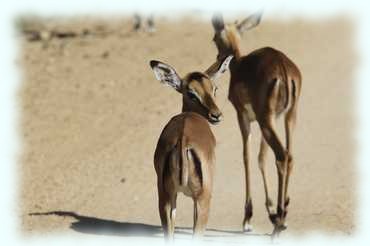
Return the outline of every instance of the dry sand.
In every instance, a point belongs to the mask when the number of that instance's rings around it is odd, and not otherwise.
[[[181,111],[181,95],[156,81],[147,61],[157,59],[173,65],[181,75],[191,71],[206,69],[215,59],[216,49],[211,42],[213,33],[210,23],[187,19],[158,22],[156,33],[129,33],[132,24],[126,20],[76,20],[49,22],[49,26],[56,26],[71,30],[91,29],[108,30],[107,34],[65,39],[52,39],[47,46],[39,42],[21,41],[20,66],[23,76],[19,96],[21,115],[20,133],[23,144],[19,167],[20,184],[19,199],[22,232],[30,233],[62,231],[96,233],[102,227],[111,228],[101,234],[131,235],[138,228],[150,235],[158,232],[160,223],[157,207],[156,178],[152,160],[156,142],[163,127],[173,115]],[[285,52],[301,69],[303,76],[303,86],[293,150],[296,162],[290,184],[291,202],[286,235],[316,231],[350,233],[354,231],[356,206],[356,168],[354,160],[354,74],[355,60],[352,28],[348,20],[339,17],[320,21],[297,20],[285,21],[263,20],[259,27],[247,33],[242,40],[244,54],[262,46],[272,46]],[[214,191],[208,229],[237,231],[241,229],[244,200],[244,177],[241,138],[234,109],[227,99],[229,72],[219,79],[218,102],[225,116],[221,124],[212,128],[217,139],[217,166]],[[258,169],[257,158],[260,134],[255,123],[252,134],[252,194],[254,213],[252,221],[256,233],[264,234],[273,231],[264,207],[264,196],[261,176]],[[182,227],[192,227],[192,201],[187,197],[179,196],[176,225]],[[271,150],[268,161],[268,177],[276,200],[276,171]],[[55,215],[30,216],[29,213],[41,213],[59,211]]]

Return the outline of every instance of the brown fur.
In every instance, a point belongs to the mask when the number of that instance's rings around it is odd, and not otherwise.
[[[158,177],[158,182],[159,206],[162,224],[167,237],[173,237],[174,229],[174,217],[170,214],[176,207],[176,199],[177,193],[182,191],[193,199],[194,203],[194,207],[198,215],[195,219],[194,224],[194,233],[202,233],[204,232],[208,217],[209,204],[211,197],[213,172],[215,156],[214,152],[215,144],[215,140],[208,123],[206,119],[197,113],[191,112],[185,112],[173,117],[168,123],[162,132],[156,148],[154,160],[155,169]],[[185,165],[188,170],[188,174],[185,184],[181,184],[181,173]],[[186,152],[185,158],[180,163],[178,152]]]
[[[154,157],[154,164],[158,179],[157,181],[159,200],[159,208],[162,225],[167,239],[173,239],[177,192],[182,192],[193,199],[194,203],[194,235],[203,235],[207,223],[212,190],[215,156],[215,149],[216,143],[215,138],[210,128],[208,121],[215,123],[221,119],[221,113],[215,102],[215,84],[210,80],[221,68],[223,63],[216,62],[205,73],[197,72],[190,73],[180,81],[175,79],[175,87],[183,96],[183,106],[182,113],[175,116],[169,121],[163,130],[158,141]],[[172,68],[167,65],[162,64],[161,70],[166,74],[163,78],[165,83],[172,85],[169,76],[177,79],[177,75]],[[155,61],[150,64],[155,68],[159,62]]]
[[[229,89],[229,99],[237,111],[238,120],[243,140],[243,153],[245,170],[246,188],[245,214],[242,226],[249,229],[249,223],[252,216],[252,205],[250,189],[249,157],[250,123],[256,120],[261,128],[262,136],[259,157],[259,165],[263,178],[266,197],[266,208],[277,233],[286,228],[285,219],[289,202],[288,189],[289,178],[293,165],[291,137],[296,117],[298,101],[301,89],[301,74],[298,68],[285,54],[271,47],[267,47],[256,50],[245,56],[241,56],[239,41],[242,28],[238,28],[237,24],[222,25],[223,19],[213,20],[215,31],[214,41],[218,49],[217,60],[231,54],[235,57],[230,64],[230,71],[231,75]],[[271,147],[275,155],[279,183],[278,192],[277,213],[272,211],[272,203],[268,193],[268,186],[265,174],[265,157],[267,144]],[[280,115],[285,115],[286,147],[278,136],[275,127],[275,119]],[[248,30],[259,23],[260,16],[254,15],[244,21],[242,25],[249,24]]]

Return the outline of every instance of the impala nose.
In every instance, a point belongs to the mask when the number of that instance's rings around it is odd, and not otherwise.
[[[213,124],[219,123],[222,119],[222,113],[220,112],[210,112],[209,115],[209,121]]]

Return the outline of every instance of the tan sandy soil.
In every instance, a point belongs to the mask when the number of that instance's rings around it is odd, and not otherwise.
[[[124,19],[108,20],[76,19],[67,21],[49,22],[48,26],[80,31],[86,28],[104,33],[66,39],[52,39],[47,45],[40,42],[20,41],[20,57],[22,81],[19,91],[20,125],[20,136],[23,143],[19,167],[19,200],[22,231],[34,233],[67,230],[93,233],[104,225],[113,233],[125,236],[138,228],[150,234],[157,231],[160,224],[157,208],[156,179],[152,159],[158,136],[170,117],[180,112],[181,102],[179,94],[156,81],[148,63],[150,59],[158,59],[173,65],[181,75],[194,70],[203,70],[215,60],[216,50],[212,42],[212,29],[210,23],[187,19],[157,22],[157,32],[152,35],[143,32],[130,34],[131,22]],[[349,21],[339,17],[320,21],[298,20],[285,21],[263,20],[259,27],[246,34],[242,41],[244,54],[262,46],[272,46],[285,52],[301,69],[303,76],[303,86],[294,144],[295,165],[290,184],[291,204],[288,216],[289,227],[286,234],[319,231],[351,233],[355,225],[356,197],[356,168],[354,160],[354,126],[353,99],[355,58],[353,47],[353,32]],[[244,200],[244,177],[241,138],[234,109],[227,99],[229,72],[219,80],[218,102],[224,114],[224,122],[212,128],[217,139],[217,170],[209,224],[210,229],[237,231],[241,229]],[[254,210],[253,223],[256,233],[269,233],[272,229],[264,205],[264,195],[261,176],[258,169],[257,156],[260,134],[254,123],[252,137],[252,194]],[[192,200],[180,195],[178,202],[176,226],[192,227]],[[276,171],[271,150],[268,161],[268,176],[276,200]],[[31,216],[28,213],[41,213],[61,210],[55,215]]]

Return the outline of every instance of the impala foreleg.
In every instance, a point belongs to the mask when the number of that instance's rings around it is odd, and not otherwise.
[[[238,112],[238,120],[240,129],[242,134],[243,146],[243,156],[245,175],[245,193],[246,191],[245,200],[244,215],[243,224],[243,231],[247,232],[252,230],[252,227],[250,223],[251,218],[253,214],[253,209],[251,196],[250,189],[250,169],[249,165],[250,153],[250,147],[249,149],[250,141],[250,121],[249,121],[247,112],[243,111],[244,112]]]

